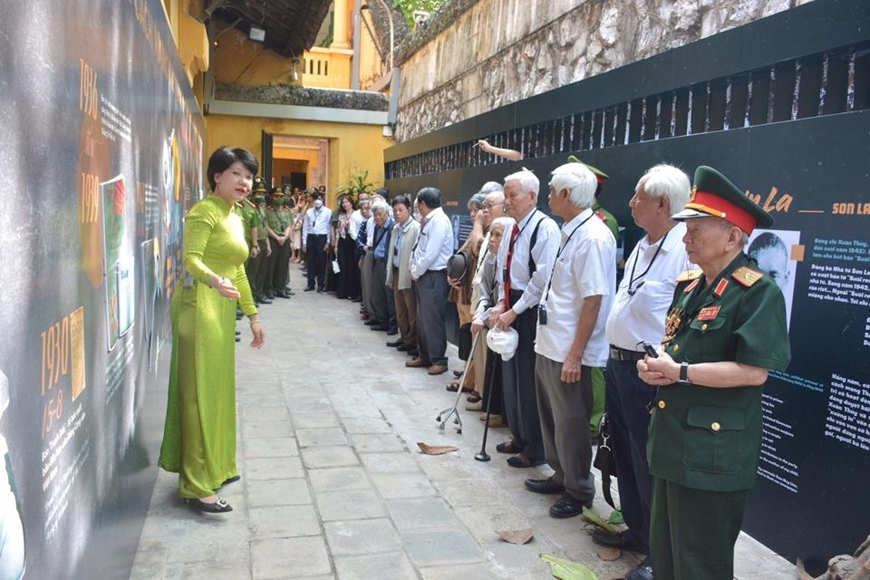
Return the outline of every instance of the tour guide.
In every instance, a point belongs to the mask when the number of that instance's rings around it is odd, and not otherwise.
[[[659,387],[653,403],[647,452],[653,483],[650,546],[654,578],[677,580],[731,580],[733,576],[733,549],[741,527],[746,495],[754,483],[762,433],[762,389],[770,369],[785,371],[791,357],[787,331],[784,299],[775,281],[763,274],[742,250],[755,226],[769,227],[774,220],[715,169],[701,165],[695,172],[693,193],[684,210],[671,217],[678,221],[686,220],[687,232],[683,239],[689,260],[701,268],[681,274],[667,318],[663,349],[658,358],[646,357],[637,363],[640,379]]]

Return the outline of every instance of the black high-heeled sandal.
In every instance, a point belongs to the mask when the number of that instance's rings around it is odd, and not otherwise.
[[[233,509],[225,499],[218,497],[217,501],[212,503],[204,502],[197,498],[186,499],[186,503],[199,511],[206,513],[224,513],[233,511]]]

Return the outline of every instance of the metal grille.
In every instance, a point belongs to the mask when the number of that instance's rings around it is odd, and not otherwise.
[[[484,137],[495,147],[518,150],[527,158],[537,158],[724,130],[730,130],[766,124],[868,109],[870,105],[870,41],[834,50],[789,60],[758,69],[616,104],[505,131]],[[395,179],[501,163],[504,158],[481,151],[473,141],[465,141],[386,163],[386,179]]]

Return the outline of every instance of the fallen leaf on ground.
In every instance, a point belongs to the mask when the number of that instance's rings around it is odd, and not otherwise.
[[[622,530],[620,527],[608,522],[596,513],[585,507],[583,509],[583,519],[588,522],[593,524],[611,533],[617,533]]]
[[[609,547],[604,547],[597,552],[597,556],[604,561],[613,561],[618,560],[621,556],[621,550],[617,548]]]
[[[528,542],[534,537],[535,529],[533,528],[526,528],[528,529],[516,530],[497,531],[497,533],[501,539],[507,542],[518,545],[526,544]]]
[[[439,455],[448,453],[454,451],[456,451],[460,448],[453,446],[432,446],[422,442],[417,442],[417,444],[420,449],[422,453],[429,455]]]
[[[552,575],[556,578],[562,580],[598,580],[597,576],[590,570],[584,566],[580,564],[545,554],[540,554],[540,559],[550,565]]]
[[[621,511],[614,509],[611,513],[607,520],[610,524],[624,524],[624,519]]]

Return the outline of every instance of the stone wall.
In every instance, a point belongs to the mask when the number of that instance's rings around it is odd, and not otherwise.
[[[395,134],[397,142],[407,140],[514,102],[593,76],[811,1],[811,0],[482,0],[456,20],[454,24],[403,62],[399,115]]]

